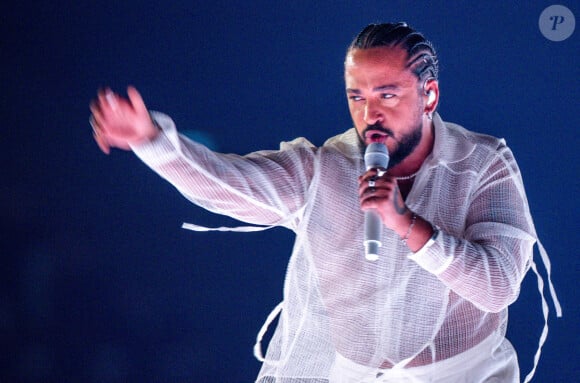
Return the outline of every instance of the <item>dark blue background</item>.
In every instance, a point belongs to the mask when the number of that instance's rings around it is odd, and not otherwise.
[[[170,114],[183,132],[207,139],[218,151],[243,153],[278,146],[279,141],[304,135],[316,143],[351,126],[343,91],[342,64],[347,43],[368,22],[405,20],[427,35],[438,48],[441,65],[441,115],[474,130],[506,138],[519,161],[538,232],[553,261],[554,281],[564,308],[563,319],[550,318],[550,332],[535,382],[569,382],[577,380],[579,347],[578,272],[578,167],[579,33],[560,43],[544,39],[538,28],[539,14],[552,2],[467,2],[423,1],[314,2],[228,1],[158,1],[42,2],[26,1],[0,6],[0,38],[2,146],[0,297],[0,381],[156,382],[163,381],[214,382],[252,382],[260,366],[251,356],[255,336],[269,310],[280,300],[284,273],[293,240],[292,233],[279,229],[253,234],[195,233],[179,229],[182,221],[220,226],[234,223],[228,218],[210,215],[188,202],[129,152],[116,151],[108,157],[101,154],[91,138],[88,104],[99,86],[109,85],[122,93],[128,83],[139,88],[149,107]],[[510,308],[509,337],[518,350],[524,377],[529,372],[542,324],[540,301],[532,273],[524,281],[520,299]],[[580,7],[577,1],[562,2],[579,20]]]

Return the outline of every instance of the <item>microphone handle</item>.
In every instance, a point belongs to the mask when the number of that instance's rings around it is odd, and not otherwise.
[[[370,261],[376,261],[379,257],[378,253],[379,249],[382,245],[381,239],[382,229],[383,225],[380,216],[376,210],[369,210],[365,212],[364,221],[364,238],[365,258]],[[374,168],[380,171],[387,168],[389,161],[389,156],[387,148],[383,143],[373,142],[367,146],[364,156],[364,160],[367,170]]]
[[[379,257],[378,253],[379,249],[382,245],[381,238],[382,223],[379,213],[374,209],[365,211],[364,222],[364,238],[365,258],[370,261],[376,261]]]

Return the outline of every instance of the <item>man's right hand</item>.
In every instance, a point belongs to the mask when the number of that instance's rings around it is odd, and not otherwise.
[[[148,111],[140,94],[134,87],[130,86],[127,90],[128,98],[124,98],[116,94],[109,88],[98,91],[97,98],[91,102],[90,107],[92,114],[90,121],[93,128],[93,136],[99,147],[104,153],[109,154],[111,148],[118,148],[126,150],[130,150],[130,145],[138,144],[152,139],[159,134],[159,130],[152,120]]]

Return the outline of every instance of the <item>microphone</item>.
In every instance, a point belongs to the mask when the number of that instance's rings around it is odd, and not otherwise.
[[[364,238],[365,258],[370,261],[374,261],[378,260],[378,251],[382,244],[381,240],[382,222],[379,213],[374,209],[365,211],[364,224]],[[364,158],[365,164],[367,170],[374,169],[379,169],[386,170],[389,162],[389,156],[387,148],[383,143],[373,142],[366,147]]]

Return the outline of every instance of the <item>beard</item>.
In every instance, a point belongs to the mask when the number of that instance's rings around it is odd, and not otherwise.
[[[389,169],[399,164],[413,152],[420,142],[422,137],[422,122],[419,120],[410,133],[404,135],[398,139],[395,136],[393,131],[389,128],[381,126],[380,123],[373,124],[366,127],[359,139],[364,147],[366,146],[364,138],[367,131],[372,130],[380,131],[384,133],[395,141],[397,145],[393,152],[389,152],[389,160],[388,169]]]

